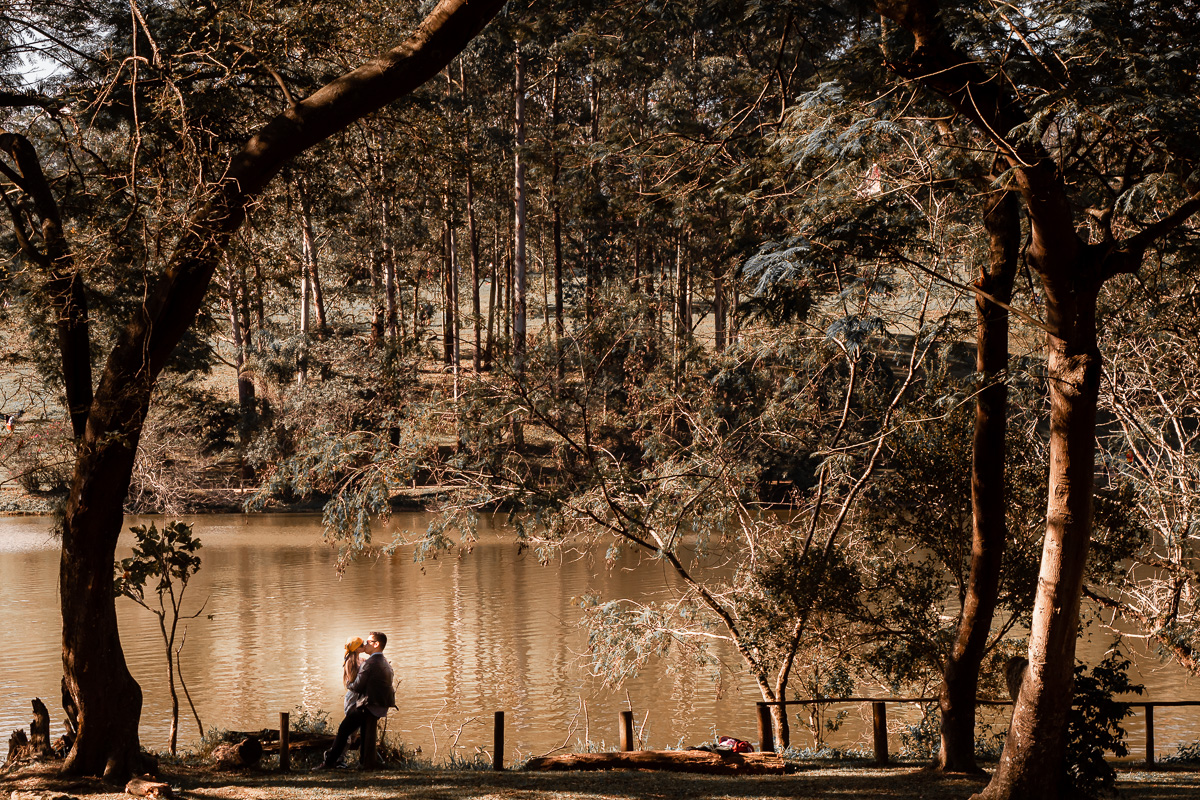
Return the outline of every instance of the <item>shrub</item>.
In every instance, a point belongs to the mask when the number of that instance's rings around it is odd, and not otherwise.
[[[1130,693],[1142,694],[1144,686],[1131,683],[1127,672],[1130,662],[1115,648],[1089,674],[1083,664],[1076,665],[1074,683],[1074,701],[1068,721],[1067,746],[1064,780],[1066,792],[1090,794],[1113,791],[1116,773],[1104,758],[1106,752],[1125,757],[1129,752],[1124,740],[1126,732],[1119,723],[1131,713],[1131,704],[1113,700],[1115,695]]]

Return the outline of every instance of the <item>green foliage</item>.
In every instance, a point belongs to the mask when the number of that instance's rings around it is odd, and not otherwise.
[[[917,723],[903,725],[900,733],[901,755],[906,758],[918,760],[932,760],[938,753],[940,746],[940,722],[937,704],[926,704],[921,706],[921,717]]]
[[[1113,699],[1118,695],[1131,693],[1141,695],[1145,687],[1130,681],[1127,671],[1131,662],[1114,648],[1089,672],[1084,664],[1076,665],[1074,680],[1074,700],[1068,720],[1064,783],[1071,789],[1092,794],[1101,791],[1112,791],[1117,773],[1105,759],[1105,752],[1121,757],[1128,755],[1125,739],[1126,732],[1120,723],[1132,713],[1132,705]]]
[[[160,532],[152,522],[149,526],[135,526],[130,529],[135,537],[133,555],[117,563],[114,584],[116,596],[125,596],[148,608],[145,593],[150,583],[162,609],[165,593],[175,598],[175,587],[179,587],[178,594],[180,598],[190,579],[200,568],[202,559],[195,553],[201,546],[199,539],[195,537],[190,524],[175,520],[167,523]]]

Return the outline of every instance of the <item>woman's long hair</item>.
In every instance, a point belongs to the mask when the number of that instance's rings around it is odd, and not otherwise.
[[[343,680],[344,686],[348,688],[350,684],[357,676],[360,667],[358,656],[363,644],[363,640],[359,637],[352,637],[346,642],[343,666]]]

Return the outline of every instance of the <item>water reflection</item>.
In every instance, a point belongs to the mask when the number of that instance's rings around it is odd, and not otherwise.
[[[204,609],[200,617],[187,623],[182,672],[205,725],[250,730],[276,724],[279,712],[302,708],[327,710],[334,725],[341,717],[340,658],[342,644],[348,635],[380,629],[390,635],[386,652],[400,679],[397,709],[387,723],[407,743],[444,758],[450,738],[462,727],[460,745],[490,747],[492,711],[507,711],[509,755],[539,753],[583,739],[586,718],[591,739],[615,745],[617,714],[631,703],[650,747],[705,742],[716,732],[754,739],[756,690],[744,673],[715,686],[706,672],[654,665],[619,692],[606,692],[588,675],[583,656],[587,637],[579,627],[578,597],[588,592],[647,600],[671,598],[679,588],[657,563],[609,572],[589,558],[570,558],[546,567],[498,535],[486,533],[471,554],[452,554],[418,566],[408,553],[356,562],[338,580],[335,550],[321,544],[318,516],[277,516],[207,516],[194,519],[204,564],[189,588],[186,610]],[[0,747],[11,730],[29,725],[31,696],[46,699],[58,736],[60,658],[57,583],[58,549],[43,518],[0,517]],[[169,709],[162,646],[154,616],[128,601],[117,600],[126,660],[145,693],[142,744],[155,749],[166,748]],[[1197,713],[1159,709],[1155,717],[1160,754],[1176,743],[1196,739]],[[1159,670],[1143,661],[1141,677],[1155,700],[1177,699],[1192,695],[1179,670]],[[866,735],[856,712],[833,742],[845,745]],[[185,702],[181,712],[181,744],[195,743],[196,731]],[[424,529],[424,515],[397,515],[397,527]],[[1098,639],[1085,649],[1098,660],[1107,643]],[[727,652],[724,663],[738,666],[738,656]],[[1128,727],[1140,739],[1140,717]],[[117,556],[129,555],[128,534]]]

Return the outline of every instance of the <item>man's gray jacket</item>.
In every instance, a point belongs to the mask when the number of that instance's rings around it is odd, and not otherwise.
[[[394,687],[393,688],[394,673],[389,663],[382,653],[374,653],[362,664],[355,679],[346,688],[360,696],[356,706],[367,708],[376,718],[385,716],[389,708],[396,707]]]

